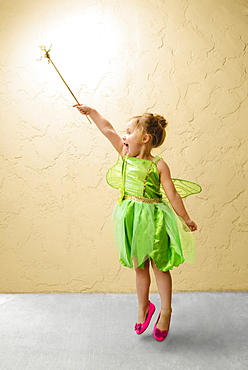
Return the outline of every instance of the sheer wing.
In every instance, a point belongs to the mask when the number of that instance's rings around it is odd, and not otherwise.
[[[182,198],[184,198],[190,195],[197,194],[201,192],[202,190],[201,186],[193,182],[186,180],[174,178],[172,178],[172,180],[177,191],[181,197]],[[163,188],[161,184],[160,190],[162,194],[162,198],[168,200],[165,193]]]
[[[107,183],[112,187],[116,189],[122,189],[122,164],[123,162],[120,155],[118,155],[117,161],[114,166],[113,166],[107,171],[106,178]],[[201,186],[193,182],[186,180],[173,178],[172,180],[178,193],[183,198],[187,197],[187,196],[200,193],[202,190]],[[164,199],[168,200],[162,187],[161,185],[161,191],[163,199]]]
[[[201,186],[196,183],[186,180],[181,179],[177,179],[173,178],[172,180],[174,184],[177,191],[182,198],[184,198],[190,195],[197,194],[201,192],[202,190]]]
[[[118,155],[117,161],[115,165],[108,170],[106,174],[106,180],[108,184],[112,187],[116,189],[121,189],[122,187],[122,159],[120,155]]]

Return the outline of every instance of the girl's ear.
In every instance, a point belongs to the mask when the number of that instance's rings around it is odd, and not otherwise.
[[[143,143],[148,143],[151,139],[151,135],[147,133],[143,135],[143,140],[142,138]]]

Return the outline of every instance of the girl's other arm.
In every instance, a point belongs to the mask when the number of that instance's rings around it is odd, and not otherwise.
[[[160,180],[166,194],[166,195],[170,202],[174,210],[177,214],[179,216],[183,219],[192,232],[193,231],[197,230],[197,226],[194,221],[191,220],[187,212],[183,203],[182,199],[176,190],[172,180],[171,177],[169,168],[165,162],[161,160],[158,163],[158,168],[160,175]]]
[[[88,106],[84,105],[73,105],[78,109],[81,114],[85,115],[89,115],[90,117],[94,122],[98,128],[103,134],[103,135],[107,137],[119,154],[122,154],[124,146],[123,141],[119,135],[117,133],[113,127],[110,122],[103,117],[94,109]]]

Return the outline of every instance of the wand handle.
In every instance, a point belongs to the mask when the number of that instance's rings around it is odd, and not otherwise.
[[[49,59],[48,57],[49,61],[50,61],[57,72],[66,86],[70,92],[71,94],[74,98],[77,103],[78,104],[80,105],[79,101],[77,99],[69,87],[64,79],[55,65],[51,59],[49,55]],[[87,115],[86,116],[86,117],[91,125],[91,123],[92,123]]]
[[[49,59],[52,64],[63,81],[74,98],[78,104],[80,104],[79,102],[71,90],[62,76],[59,71],[56,67],[52,60],[50,59],[52,58]]]

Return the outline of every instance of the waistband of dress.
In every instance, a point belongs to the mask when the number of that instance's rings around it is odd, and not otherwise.
[[[138,196],[128,195],[124,195],[123,200],[131,200],[145,203],[150,204],[161,203],[161,199],[159,198],[147,198]]]

